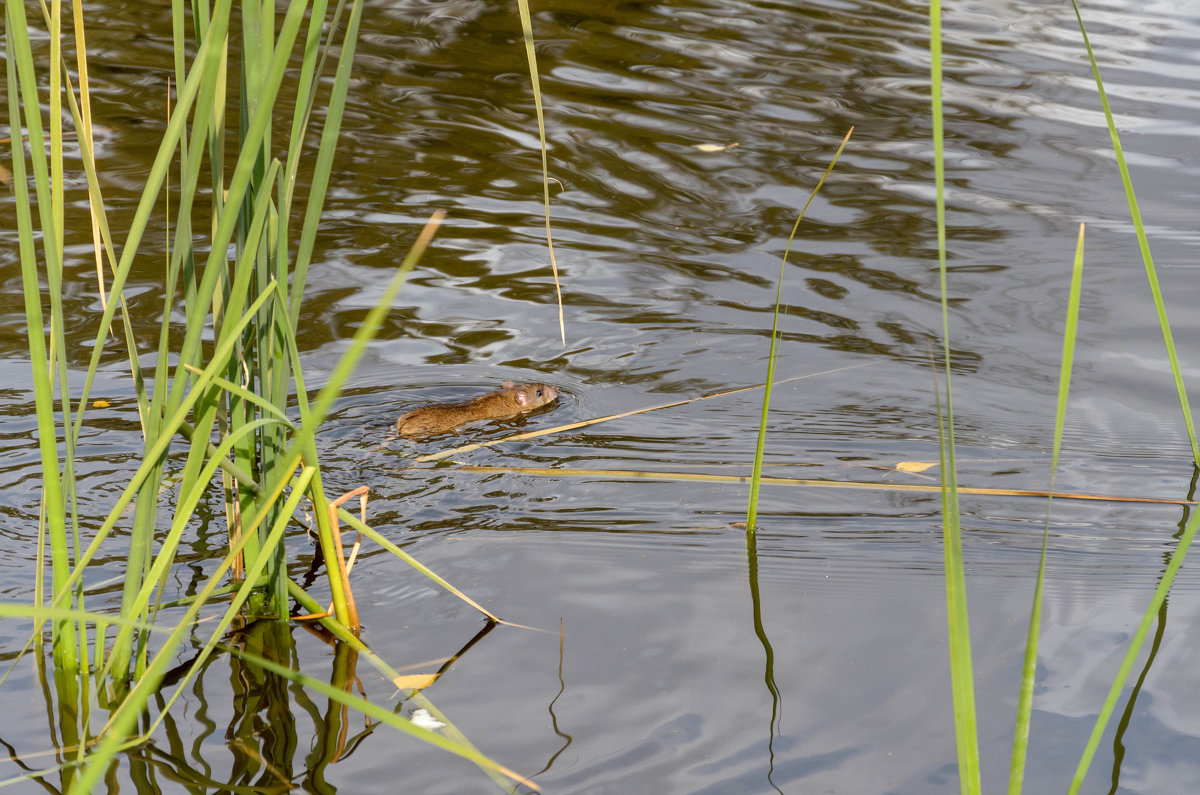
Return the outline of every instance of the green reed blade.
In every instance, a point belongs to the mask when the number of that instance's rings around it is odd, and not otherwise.
[[[213,457],[200,456],[196,462],[190,457],[185,468],[202,465],[202,469],[189,477],[185,471],[184,482],[191,485],[181,486],[176,502],[177,507],[171,526],[159,541],[152,567],[128,608],[122,610],[123,615],[142,615],[148,611],[150,600],[163,577],[168,574],[174,562],[174,556],[186,530],[193,518],[194,511],[204,497],[221,459],[238,440],[239,436],[252,435],[259,426],[275,421],[263,419],[239,428],[224,438]],[[113,642],[114,648],[127,646],[129,639],[127,631],[122,629]],[[106,668],[101,678],[105,678],[108,672]],[[214,574],[209,580],[218,580]],[[155,623],[152,617],[149,623]]]
[[[176,282],[184,256],[190,256],[191,240],[181,236],[191,229],[188,220],[197,189],[202,149],[209,130],[219,130],[214,100],[222,74],[222,49],[212,49],[191,71],[203,70],[205,80],[196,89],[196,116],[188,162],[193,164],[192,168],[183,170],[176,247],[171,257],[164,292],[164,306],[151,407],[146,422],[146,443],[148,450],[157,443],[162,416],[172,412],[180,401],[179,378],[185,364],[199,361],[198,338],[205,326],[201,319],[207,314],[202,307],[210,302],[211,290],[226,271],[214,263],[218,253],[223,260],[228,238],[214,240],[204,283],[210,287],[210,292],[188,290],[187,326],[174,381],[174,395],[168,394],[167,364],[170,360],[169,339],[170,317],[174,308]],[[151,567],[159,471],[154,471],[146,481],[135,507],[133,527],[130,534],[129,558],[132,564],[123,589],[123,603],[132,606],[142,585],[142,573]],[[226,12],[214,17],[209,36],[219,35],[228,21]],[[143,637],[135,659],[135,673],[140,674],[145,663]],[[227,213],[219,219],[218,228],[231,226],[233,213]],[[113,654],[120,660],[129,655],[124,646],[114,645]],[[218,338],[228,330],[223,326],[218,326]],[[180,106],[171,121],[178,119],[182,110]],[[201,46],[202,53],[210,43],[207,39]],[[186,472],[195,473],[194,467]]]
[[[318,459],[315,443],[315,434],[364,353],[367,345],[378,331],[398,292],[430,243],[445,214],[440,210],[435,212],[396,271],[377,303],[369,312],[312,405],[304,397],[304,384],[294,337],[284,337],[289,357],[293,358],[292,368],[296,382],[301,425],[288,450],[301,450],[307,464],[316,466]],[[318,471],[310,488],[318,537],[326,569],[326,575],[338,620],[344,623],[348,615],[348,606],[339,576],[340,566],[332,535],[334,530],[329,520],[328,505]]]
[[[256,589],[268,559],[267,555],[261,555],[247,567],[245,579],[236,590],[231,602],[181,679],[176,683],[174,692],[159,708],[159,716],[142,734],[148,738],[166,718],[169,708],[188,688],[189,683],[199,674],[207,660]],[[276,514],[270,531],[263,540],[263,548],[268,551],[282,545],[285,530],[305,493],[316,469],[306,466],[294,480],[281,479],[256,515],[247,524],[248,530],[241,539],[233,543],[222,565],[225,571],[253,534],[252,530],[267,518],[266,506],[275,504],[281,499],[285,485],[292,487],[287,500]],[[220,582],[219,578],[212,577],[210,583]],[[215,590],[208,593],[211,598]]]
[[[280,268],[277,278],[283,281],[287,276],[288,248],[291,244],[290,225],[293,214],[294,192],[300,165],[305,155],[309,124],[316,101],[317,91],[323,78],[329,51],[345,10],[345,0],[339,0],[331,20],[326,23],[327,2],[319,0],[313,4],[301,62],[296,79],[297,90],[288,142],[288,153],[278,192],[279,212],[279,230],[277,242],[276,260]],[[294,281],[305,284],[315,238],[299,245],[293,270],[295,274]],[[309,193],[309,202],[323,206],[327,183],[319,188],[319,194]],[[297,305],[303,294],[302,290],[292,294]],[[322,38],[327,29],[328,38],[322,48]],[[344,115],[344,106],[336,111]]]
[[[47,280],[51,323],[50,365],[58,374],[59,406],[64,430],[71,427],[72,409],[62,296],[64,244],[64,184],[62,86],[64,71],[58,68],[64,61],[62,51],[62,8],[58,3],[49,8],[43,3],[42,8],[49,35],[49,85],[47,94],[50,155],[48,185],[41,180],[36,164],[46,162],[45,146],[31,146],[31,155],[35,164],[39,211],[42,222],[42,248],[46,266],[44,272]],[[75,472],[75,437],[64,431],[61,479],[66,503],[63,509],[71,522],[71,554],[77,556],[80,550]],[[30,104],[30,97],[24,97],[27,117],[31,107],[40,121],[40,104]],[[79,659],[85,662],[84,634],[80,628],[81,649]]]
[[[10,118],[12,125],[13,184],[16,195],[22,284],[26,315],[27,339],[32,367],[39,445],[43,474],[42,488],[43,512],[52,559],[52,587],[56,593],[63,592],[69,580],[70,554],[67,545],[67,508],[57,443],[58,429],[54,416],[55,393],[51,375],[56,357],[61,359],[61,347],[54,353],[47,349],[37,255],[34,246],[33,220],[30,209],[34,202],[29,192],[20,120],[24,118],[30,142],[30,153],[40,218],[44,238],[54,239],[49,178],[40,113],[40,103],[28,28],[22,3],[7,0],[5,19],[6,65]],[[75,630],[69,622],[55,623],[53,648],[56,665],[70,672],[76,671],[79,658]],[[50,295],[54,341],[61,333],[61,290]],[[50,242],[43,247],[48,273],[62,267]],[[70,397],[62,394],[64,410]]]
[[[1192,543],[1200,526],[1200,511],[1195,511],[1189,518],[1155,590],[1154,594],[1131,640],[1130,644],[1099,713],[1072,780],[1068,793],[1078,793],[1091,762],[1099,745],[1108,722],[1123,691],[1146,637],[1158,618],[1160,609]]]
[[[170,250],[163,290],[163,308],[155,363],[153,392],[147,424],[151,427],[148,440],[157,434],[157,426],[169,398],[168,368],[174,352],[171,348],[172,328],[169,318],[176,309],[181,280],[183,289],[186,317],[192,319],[190,325],[204,325],[207,307],[196,294],[192,220],[206,149],[213,140],[224,141],[221,117],[226,43],[224,39],[228,24],[228,9],[213,8],[216,18],[204,27],[200,49],[204,54],[203,61],[198,52],[190,73],[184,71],[184,55],[189,46],[180,24],[173,27],[173,43],[176,59],[176,79],[184,84],[196,72],[203,70],[204,79],[198,88],[190,130],[191,140],[187,140],[188,131],[182,132],[179,139],[179,203],[175,215],[174,243]],[[182,101],[175,109],[173,119],[189,111]],[[200,364],[193,358],[180,355],[179,364]],[[172,14],[183,17],[183,9],[177,1]],[[212,191],[215,200],[221,190],[218,185]]]
[[[254,418],[255,404],[261,401],[263,409],[282,416],[286,412],[287,395],[269,394],[251,398],[251,389],[262,390],[264,382],[263,371],[277,364],[269,346],[263,339],[275,337],[270,310],[277,302],[273,300],[263,304],[251,332],[257,339],[248,352],[246,341],[239,341],[237,357],[229,362],[227,374],[240,380],[253,373],[257,383],[247,380],[248,389],[222,389],[214,380],[206,413],[197,419],[197,429],[207,436],[214,423],[221,423],[222,433],[238,434],[240,441],[231,457],[240,470],[258,472],[269,481],[270,465],[282,451],[282,444],[270,444],[284,430],[276,423],[263,427],[255,436],[243,436],[238,433],[240,427]],[[213,316],[219,340],[229,333],[225,319],[239,316],[252,296],[273,280],[273,273],[263,273],[270,265],[264,261],[261,247],[267,238],[274,215],[271,187],[280,168],[279,160],[271,159],[266,165],[260,184],[256,185],[253,206],[244,213],[237,258],[232,279],[227,278],[223,269],[218,294],[221,298],[219,311],[214,304]],[[239,513],[234,513],[230,504],[227,515],[227,524],[233,534],[239,533],[238,518],[253,509],[253,490],[238,489],[230,483],[226,498],[237,502]],[[248,539],[244,555],[251,562],[260,554],[259,539]],[[202,446],[191,449],[190,455],[202,456],[206,453]],[[234,212],[228,205],[224,212]],[[243,361],[249,354],[251,361]]]
[[[120,294],[131,269],[151,214],[157,202],[158,192],[164,183],[174,150],[179,141],[186,123],[187,114],[203,82],[214,80],[212,73],[216,66],[215,59],[220,55],[212,41],[222,39],[224,34],[218,30],[218,35],[203,42],[196,54],[196,67],[191,70],[186,81],[179,86],[176,109],[164,132],[163,139],[146,178],[146,186],[140,199],[124,243],[121,248],[121,258],[110,287],[110,295]],[[89,373],[98,369],[99,360],[105,348],[104,342],[119,303],[110,300],[101,317],[89,364]],[[214,17],[226,23],[231,0],[217,0],[213,8]],[[91,385],[85,384],[79,403],[86,403]]]
[[[787,258],[797,231],[806,211],[833,169],[845,148],[853,131],[853,126],[847,133],[825,171],[802,208],[791,230],[780,265],[770,341],[767,378],[764,387],[764,396],[751,479],[746,526],[747,532],[753,532],[756,526],[757,508],[760,485],[771,391],[774,378],[782,289]]]
[[[149,403],[141,367],[136,365],[141,360],[129,315],[123,295],[108,296],[104,287],[104,263],[114,274],[118,266],[116,251],[105,207],[102,186],[96,169],[84,29],[82,4],[73,4],[77,58],[76,67],[79,78],[80,99],[76,100],[71,84],[68,64],[62,63],[67,98],[77,136],[81,158],[85,173],[93,231],[93,244],[96,250],[97,287],[103,306],[111,299],[121,302],[121,318],[140,419],[144,426]],[[74,444],[82,425],[82,416],[86,406],[82,403],[78,407],[77,420],[69,437]],[[89,391],[96,372],[89,370],[85,375],[85,389]]]
[[[1077,0],[1071,0],[1096,84],[1117,163],[1153,299],[1171,369],[1181,406],[1182,413],[1192,450],[1194,463],[1200,467],[1200,450],[1175,345],[1159,283],[1158,277],[1118,132],[1096,60],[1086,31]]]
[[[1200,466],[1200,451],[1170,326],[1150,249],[1118,133],[1094,53],[1076,0],[1071,1],[1086,50],[1110,135],[1122,182],[1160,325],[1195,463]],[[1200,525],[1200,511],[1190,517],[1172,553],[1166,570],[1161,577],[1104,702],[1073,777],[1069,792],[1075,793],[1079,791],[1105,729],[1135,662],[1146,636],[1158,617],[1159,610],[1182,563]]]
[[[63,62],[61,4],[42,5],[49,36],[48,103],[50,184],[45,187],[38,182],[39,210],[45,202],[51,211],[42,214],[42,248],[46,263],[45,271],[50,299],[52,348],[52,366],[56,366],[59,379],[59,402],[63,428],[70,428],[72,413],[69,380],[69,366],[66,355],[65,322],[62,309],[64,237],[64,186],[62,84],[63,71],[58,68]],[[72,553],[77,556],[80,549],[75,481],[75,441],[69,433],[64,433],[63,482],[72,529]],[[45,156],[44,146],[33,146],[31,138],[31,152],[36,162]],[[40,116],[40,105],[35,114]],[[51,225],[45,225],[48,217]]]
[[[247,661],[285,679],[315,691],[344,706],[352,708],[364,715],[413,736],[439,748],[467,759],[486,770],[493,770],[527,786],[533,786],[525,778],[483,755],[473,748],[461,745],[433,731],[420,727],[386,707],[372,702],[363,697],[352,695],[345,689],[336,687],[240,649],[230,647],[229,651]]]
[[[163,676],[176,659],[176,652],[193,626],[199,611],[217,587],[239,550],[235,545],[226,556],[214,574],[205,583],[195,601],[188,605],[183,616],[148,665],[145,674],[136,681],[101,731],[100,740],[93,752],[89,754],[84,769],[69,791],[71,795],[86,795],[94,791],[99,778],[110,768],[112,758],[129,739],[151,696],[157,691]],[[298,504],[303,492],[295,491],[289,498],[289,504]],[[282,527],[287,522],[281,522],[278,531],[282,536]],[[282,484],[275,497],[282,495]],[[249,532],[240,541],[249,540]]]
[[[337,68],[323,122],[314,172],[311,176],[302,228],[294,265],[288,271],[290,237],[289,230],[297,174],[307,146],[308,125],[329,52],[335,45],[335,35],[346,14],[346,3],[339,2],[331,20],[326,23],[327,4],[319,1],[311,9],[293,108],[286,169],[274,179],[278,208],[273,208],[267,238],[260,251],[259,285],[271,277],[288,286],[289,294],[284,302],[276,301],[266,308],[258,326],[258,338],[255,349],[257,388],[281,409],[288,404],[292,377],[299,382],[302,376],[291,371],[291,359],[279,349],[298,334],[298,320],[317,229],[333,166],[333,158],[344,113],[362,9],[361,3],[354,3],[341,43]],[[269,480],[288,443],[283,428],[273,425],[263,431],[256,450],[247,450],[241,459],[249,466],[252,458],[261,469],[262,478]],[[285,618],[288,607],[287,594],[286,557],[280,547],[274,553],[267,591],[280,618]],[[246,552],[248,561],[257,553],[252,545]],[[264,190],[271,177],[268,173],[258,190]],[[319,475],[313,489],[320,492]],[[244,402],[238,410],[249,408]]]
[[[249,390],[222,377],[217,376],[210,379],[213,386],[235,395],[245,402],[252,404],[269,414],[283,426],[293,430],[298,429],[287,416],[285,410],[269,400]],[[202,371],[189,367],[194,372],[198,374]]]
[[[114,506],[79,559],[63,587],[55,595],[52,606],[59,606],[67,590],[76,586],[87,566],[99,551],[99,547],[115,527],[116,523],[155,466],[154,462],[164,454],[172,436],[186,419],[192,407],[202,395],[210,380],[222,366],[232,351],[233,343],[232,338],[214,349],[212,361],[196,379],[195,384],[173,415],[164,423],[163,432],[115,502]],[[258,298],[242,318],[243,327],[249,324],[260,305],[271,297],[274,291],[273,287]],[[34,627],[34,633],[40,632],[41,626]]]
[[[220,74],[221,50],[230,4],[218,2],[214,8],[213,37],[198,48],[194,66],[180,86],[176,112],[169,121],[124,245],[119,263],[113,275],[112,295],[99,326],[81,401],[85,403],[114,310],[120,305],[123,287],[161,188],[165,183],[175,146],[183,139],[187,113],[197,102],[196,137],[202,141]],[[150,454],[153,449],[165,450],[171,439],[161,440],[160,433],[167,385],[166,368],[171,355],[167,347],[169,317],[173,310],[174,287],[179,258],[190,252],[190,234],[187,240],[178,240],[164,291],[164,308],[158,355],[156,359],[154,389],[149,409],[141,412],[149,469],[143,477],[128,538],[127,567],[123,591],[123,605],[132,605],[145,573],[152,566],[158,485],[162,469],[162,457]],[[190,212],[190,196],[195,190],[195,179],[189,180],[188,169],[183,169],[181,212]],[[132,658],[138,672],[144,664],[145,639],[143,635]],[[128,662],[132,654],[126,647],[114,646],[113,656]],[[131,358],[131,369],[140,369],[140,362]],[[75,433],[79,432],[80,414]]]
[[[517,0],[517,4],[530,76],[539,135],[542,175],[545,232],[556,290],[561,343],[566,346],[565,333],[565,324],[561,288],[551,229],[548,157],[544,113],[529,4],[528,0]]]
[[[320,217],[333,168],[333,160],[344,112],[362,12],[362,0],[355,0],[352,6],[327,109],[317,153],[316,161],[293,268],[292,284],[288,293],[289,319],[293,333],[298,331],[300,309]],[[303,143],[292,140],[292,146],[299,150]],[[289,171],[291,177],[295,172]]]
[[[406,701],[414,707],[422,707],[430,711],[436,717],[443,719],[441,714],[429,699],[418,690],[402,687],[402,675],[376,654],[356,635],[333,619],[326,617],[317,621],[342,643],[353,649],[374,668],[391,681],[401,690],[408,690]],[[296,602],[298,608],[313,614],[321,613],[326,609],[293,581],[288,580],[289,593]],[[452,723],[444,721],[448,724],[442,731],[454,741],[465,747],[474,748],[468,738],[456,729]]]
[[[942,78],[941,4],[939,0],[932,0],[930,4],[931,105],[935,176],[939,280],[942,321],[942,352],[945,381],[945,409],[944,417],[938,400],[939,444],[942,463],[943,527],[948,635],[960,788],[963,793],[981,792],[981,781],[968,615],[962,552],[959,500],[956,469],[949,333],[949,306],[946,261],[945,189]]]
[[[287,68],[292,47],[304,15],[304,3],[292,2],[282,22],[269,73],[263,84],[258,105],[253,109],[225,197],[225,209],[217,214],[209,253],[196,297],[198,305],[211,306],[227,254],[227,250],[240,221],[239,209],[250,191],[255,172],[259,149],[266,137],[273,117],[272,110]],[[202,323],[192,323],[187,326],[179,357],[181,363],[198,363],[204,327]],[[186,371],[176,368],[166,412],[171,413],[185,392]]]
[[[490,620],[497,621],[501,619],[469,597],[398,546],[343,508],[339,508],[339,518],[352,528],[360,532],[366,537],[410,566],[442,588],[473,607]]]
[[[278,41],[267,41],[276,26],[274,20],[257,20],[257,7],[244,17],[243,49],[249,61],[243,73],[240,147],[228,188],[221,188],[223,175],[218,165],[223,162],[224,91],[221,78],[214,82],[213,101],[207,121],[213,132],[211,138],[194,137],[188,160],[194,167],[185,172],[185,193],[189,206],[198,174],[201,147],[207,144],[213,172],[214,229],[209,253],[199,284],[193,287],[190,279],[184,282],[189,317],[201,319],[210,313],[218,339],[224,338],[230,327],[227,320],[240,314],[247,290],[262,292],[271,281],[281,284],[262,255],[273,235],[275,213],[270,194],[278,164],[266,158],[276,100],[286,74],[288,60],[307,7],[303,2],[290,3],[278,27]],[[197,419],[196,432],[206,436],[213,421],[219,422],[224,433],[251,420],[251,406],[227,392],[214,391],[212,404]],[[185,389],[188,377],[187,366],[200,364],[205,323],[188,323],[164,413],[170,413]],[[243,437],[233,457],[235,466],[248,472],[269,465],[281,445],[270,442],[278,438],[269,427],[256,438]],[[264,381],[260,367],[270,367],[273,360],[268,347],[252,346],[259,358],[246,363],[242,340],[237,341],[237,357],[227,365],[226,374],[241,379],[243,367],[258,380],[257,391]],[[253,510],[253,496],[234,489],[228,493],[243,514]],[[231,281],[225,265],[229,244],[236,234],[238,251],[234,275]],[[270,334],[269,308],[263,310],[253,334]],[[258,555],[258,539],[249,539],[245,555],[252,560]],[[189,229],[185,211],[181,206],[178,235]],[[224,77],[224,48],[214,75]],[[185,252],[179,247],[172,262],[171,274]],[[231,531],[236,534],[237,514],[228,514]],[[267,396],[278,405],[286,405],[286,397]],[[211,38],[216,31],[215,23],[206,35]],[[187,245],[189,241],[179,236],[178,245]],[[193,448],[193,454],[202,455],[204,451]],[[266,458],[256,456],[260,449]]]
[[[68,607],[40,606],[9,602],[0,602],[0,618],[13,618],[44,622],[52,620],[64,620],[87,624],[98,625],[102,624],[126,626],[136,629],[143,629],[159,634],[168,634],[172,629],[165,627],[152,625],[145,622],[126,618],[114,613],[84,610]]]
[[[1077,241],[1068,303],[1059,380],[1050,477],[1045,522],[1032,608],[1029,622],[1019,695],[1011,761],[1008,792],[1013,795],[1021,793],[1026,760],[1036,669],[1051,509],[1053,500],[1075,350],[1083,271],[1084,225],[1080,224]]]

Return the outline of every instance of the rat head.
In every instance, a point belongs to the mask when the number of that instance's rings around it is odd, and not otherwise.
[[[514,400],[524,410],[530,410],[547,404],[554,401],[557,397],[557,389],[551,385],[539,383],[533,383],[517,385],[512,380],[503,382],[503,388],[512,394]]]

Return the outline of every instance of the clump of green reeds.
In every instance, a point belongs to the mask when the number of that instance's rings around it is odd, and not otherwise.
[[[440,220],[438,215],[423,230],[323,387],[310,399],[296,344],[301,307],[345,105],[363,4],[361,0],[246,4],[172,2],[176,97],[136,209],[123,230],[111,227],[93,153],[82,3],[66,21],[59,3],[44,7],[49,53],[36,59],[24,2],[6,0],[7,79],[22,276],[44,480],[41,543],[47,548],[52,580],[46,590],[40,578],[34,606],[3,606],[0,614],[34,616],[40,629],[49,621],[63,746],[74,748],[74,761],[63,768],[65,791],[91,793],[116,753],[154,732],[137,724],[181,646],[192,640],[201,650],[162,711],[176,699],[234,621],[244,615],[288,620],[292,599],[402,687],[411,687],[356,638],[357,622],[338,535],[338,516],[418,566],[325,493],[314,436]],[[124,344],[145,445],[142,461],[103,521],[90,520],[88,495],[76,494],[75,457],[93,381],[111,334]],[[81,390],[69,390],[63,310],[65,117],[72,119],[87,185],[104,307]],[[174,604],[168,577],[196,507],[217,476],[224,489],[229,551],[198,592]],[[125,308],[124,289],[164,193],[177,197],[168,205],[174,234],[163,261],[162,326],[151,343],[137,339]],[[305,500],[310,505],[333,605],[328,612],[288,577],[284,533]],[[128,559],[120,610],[115,614],[88,612],[82,583],[89,564],[101,550]],[[460,736],[449,739],[385,711],[378,718],[510,777],[517,777],[484,757]],[[191,638],[199,612],[212,597],[223,594],[228,602],[199,638]],[[380,710],[342,690],[329,696],[373,716]],[[162,499],[167,460],[183,461],[172,481],[173,500]],[[115,554],[112,533],[119,520],[128,523],[127,545]],[[63,49],[65,24],[75,31],[74,60]],[[227,146],[229,119],[237,119],[236,149]],[[177,346],[170,318],[187,317]],[[240,78],[234,104],[226,81],[231,71]],[[212,218],[209,229],[195,229],[192,219],[202,213]],[[287,141],[272,140],[280,119],[287,121]],[[290,107],[279,101],[287,80],[295,99]],[[318,102],[324,103],[320,129],[310,126]],[[302,160],[305,143],[316,138],[316,156]],[[171,170],[178,172],[178,190],[166,190]],[[327,95],[322,90],[331,60],[333,77]],[[166,510],[172,519],[165,530],[156,522]],[[23,126],[30,142],[27,153],[17,132]],[[106,711],[99,731],[92,724],[99,709]],[[279,674],[303,682],[298,673],[283,669]]]

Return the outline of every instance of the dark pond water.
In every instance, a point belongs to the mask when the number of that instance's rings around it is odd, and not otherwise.
[[[450,214],[319,440],[331,489],[370,485],[372,525],[505,619],[550,632],[497,627],[473,644],[424,695],[485,753],[556,793],[957,793],[937,495],[777,486],[764,489],[756,543],[730,524],[745,519],[746,486],[409,468],[407,443],[375,450],[395,416],[421,402],[471,396],[510,378],[547,380],[563,392],[560,408],[527,421],[532,429],[763,382],[776,277],[792,221],[850,126],[855,136],[800,228],[785,274],[781,377],[833,371],[776,389],[767,452],[771,475],[894,483],[934,484],[936,479],[887,471],[901,461],[936,461],[937,429],[927,351],[939,334],[925,5],[895,2],[539,3],[535,15],[553,178],[553,222],[565,302],[567,346],[561,346],[542,222],[536,125],[514,4],[494,2],[368,2],[337,170],[308,291],[303,358],[310,384],[330,371],[424,219],[437,207]],[[1004,1],[951,3],[945,18],[951,328],[962,484],[998,488],[1045,488],[1068,275],[1078,222],[1087,222],[1085,290],[1060,489],[1180,500],[1192,497],[1195,473],[1103,116],[1070,5]],[[113,790],[296,786],[308,791],[452,793],[495,791],[472,765],[351,717],[349,753],[329,762],[333,706],[219,656],[147,749],[114,772]],[[1180,507],[1056,501],[1026,792],[1064,791],[1108,687],[1187,515]],[[1197,255],[1200,251],[1200,7],[1182,2],[1084,2],[1192,389],[1199,389]],[[1039,499],[963,497],[964,538],[985,789],[1003,788],[1045,506]],[[1164,610],[1152,657],[1145,655],[1095,759],[1085,792],[1164,793],[1200,780],[1200,709],[1190,628],[1200,603],[1200,577],[1186,565]],[[762,398],[753,391],[464,455],[472,465],[746,473]],[[112,1],[89,4],[92,86],[111,217],[128,218],[157,143],[170,55],[168,10]],[[32,587],[39,481],[11,196],[3,199],[0,341],[0,594],[27,601]],[[429,671],[470,643],[484,626],[475,613],[390,557],[368,546],[354,575],[365,640],[398,670]],[[114,357],[94,391],[113,405],[92,412],[82,454],[85,513],[101,517],[141,452],[126,365]],[[0,737],[20,758],[2,777],[52,764],[58,735],[35,665],[25,662],[0,693],[6,720]],[[70,357],[82,373],[98,307],[85,222],[68,237]],[[220,556],[224,524],[201,514],[176,582],[185,591]],[[293,665],[327,681],[333,653],[301,628],[256,628],[294,638]],[[131,289],[138,332],[154,333],[158,283],[151,265]],[[391,684],[360,665],[368,696],[394,706]],[[6,659],[21,647],[28,627],[0,624]],[[67,199],[79,218],[87,202],[80,173]],[[471,440],[508,431],[473,428]]]

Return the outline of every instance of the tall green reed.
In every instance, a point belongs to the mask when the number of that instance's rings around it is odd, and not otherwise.
[[[954,433],[946,256],[944,143],[942,84],[941,6],[939,0],[930,0],[931,108],[935,179],[938,265],[942,322],[942,365],[945,388],[944,399],[939,392],[938,424],[942,487],[943,540],[948,634],[955,731],[961,792],[978,793],[981,789],[980,767],[969,626],[963,561]]]

